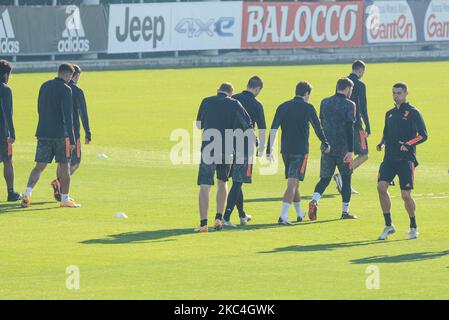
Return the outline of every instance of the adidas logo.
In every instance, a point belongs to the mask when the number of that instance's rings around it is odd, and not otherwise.
[[[0,21],[0,53],[5,54],[15,54],[19,53],[20,49],[20,45],[19,41],[15,41],[15,36],[10,17],[8,10],[7,9],[1,14]]]
[[[68,6],[66,9],[66,14],[69,14],[65,22],[66,27],[61,34],[63,39],[58,42],[58,52],[85,52],[89,51],[90,47],[89,41],[86,37],[80,16],[79,8],[76,6]]]

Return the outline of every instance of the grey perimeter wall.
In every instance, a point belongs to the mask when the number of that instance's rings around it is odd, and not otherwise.
[[[357,59],[363,59],[369,62],[400,62],[423,61],[442,61],[449,60],[449,44],[425,46],[420,45],[412,46],[408,45],[402,46],[379,46],[345,49],[312,49],[278,50],[259,50],[223,53],[219,55],[208,55],[207,53],[174,57],[147,58],[137,59],[88,59],[84,60],[78,59],[71,60],[60,57],[54,61],[42,61],[14,62],[15,72],[40,72],[55,71],[58,65],[62,62],[68,61],[82,65],[84,70],[111,70],[144,69],[182,68],[205,67],[243,66],[264,65],[297,65],[343,63],[349,63]]]

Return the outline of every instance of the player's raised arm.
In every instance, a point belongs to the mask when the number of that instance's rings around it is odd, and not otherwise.
[[[234,129],[238,128],[242,128],[245,132],[248,129],[253,129],[253,124],[251,118],[239,101],[235,100],[236,106],[236,116],[235,118]]]

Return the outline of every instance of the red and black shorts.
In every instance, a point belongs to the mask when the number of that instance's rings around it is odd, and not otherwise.
[[[352,161],[350,162],[344,162],[344,156],[341,155],[339,156],[322,153],[320,165],[320,178],[331,178],[334,174],[337,167],[340,174],[343,175],[351,175],[353,172],[353,165]]]
[[[0,140],[0,162],[4,162],[12,160],[12,144],[8,143],[7,138],[8,137],[1,137]]]
[[[234,183],[235,182],[245,183],[249,184],[252,183],[252,177],[253,163],[252,159],[253,158],[249,159],[246,158],[239,161],[236,160],[234,164],[232,166],[231,175]]]
[[[76,147],[72,150],[71,154],[71,158],[70,160],[71,164],[79,164],[81,161],[81,145],[79,137],[76,141]]]
[[[71,156],[71,151],[69,138],[63,139],[38,139],[37,148],[36,150],[35,161],[41,163],[51,163],[54,158],[57,163],[69,163]]]
[[[366,132],[363,130],[354,130],[354,154],[357,155],[367,155],[368,153],[368,144]]]
[[[285,179],[291,178],[296,179],[300,181],[304,181],[306,170],[308,158],[308,154],[302,155],[286,154],[282,154],[283,159],[285,168]]]
[[[415,164],[413,161],[403,160],[396,160],[398,161],[390,160],[384,160],[380,166],[378,177],[378,181],[392,182],[396,175],[399,177],[400,186],[401,190],[412,190],[414,187],[414,176]]]

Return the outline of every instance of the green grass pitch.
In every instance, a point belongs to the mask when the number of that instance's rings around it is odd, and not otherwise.
[[[53,200],[50,185],[55,173],[55,164],[46,169],[33,193],[32,207],[25,210],[6,202],[6,184],[0,183],[0,299],[36,298],[49,299],[295,299],[330,299],[449,298],[449,156],[447,131],[449,91],[448,62],[419,63],[368,64],[365,80],[368,87],[368,104],[372,125],[372,135],[369,140],[371,152],[369,161],[354,174],[353,185],[362,194],[353,196],[350,210],[360,218],[356,221],[339,221],[341,202],[332,183],[326,193],[334,196],[320,201],[319,221],[288,227],[276,225],[281,205],[279,200],[285,188],[282,163],[277,175],[260,175],[256,166],[253,184],[244,187],[247,211],[254,219],[248,226],[229,231],[195,234],[191,231],[198,225],[197,192],[197,165],[171,165],[168,155],[174,144],[169,138],[173,129],[184,128],[191,132],[198,107],[202,97],[214,94],[220,82],[229,80],[240,91],[250,76],[257,74],[264,79],[265,87],[259,98],[264,103],[267,123],[271,124],[275,109],[282,102],[293,97],[294,87],[299,80],[306,79],[314,86],[311,101],[318,110],[320,100],[333,93],[337,78],[348,74],[348,65],[219,68],[140,71],[84,72],[80,85],[87,95],[93,138],[92,145],[83,146],[83,164],[72,180],[71,194],[84,206],[80,210],[60,209]],[[419,166],[416,172],[417,221],[421,234],[417,241],[407,241],[408,219],[397,187],[392,188],[393,203],[392,216],[398,232],[385,242],[375,241],[384,226],[376,191],[377,172],[382,155],[374,150],[381,136],[385,111],[392,107],[391,85],[399,80],[408,82],[410,89],[409,101],[421,110],[429,130],[429,141],[418,147]],[[33,164],[36,141],[34,135],[37,122],[37,95],[40,83],[55,76],[51,74],[14,74],[10,84],[14,92],[17,139],[14,149],[17,189],[22,193]],[[306,181],[300,185],[305,209],[319,175],[319,155],[318,140],[311,131],[311,149]],[[72,264],[80,268],[80,290],[68,290],[66,268]],[[380,288],[370,290],[365,287],[371,265],[379,269]],[[128,219],[112,218],[118,212],[126,212]],[[212,200],[209,221],[213,220],[216,205]],[[106,153],[108,159],[98,159],[96,154]],[[293,207],[289,217],[295,217]]]

